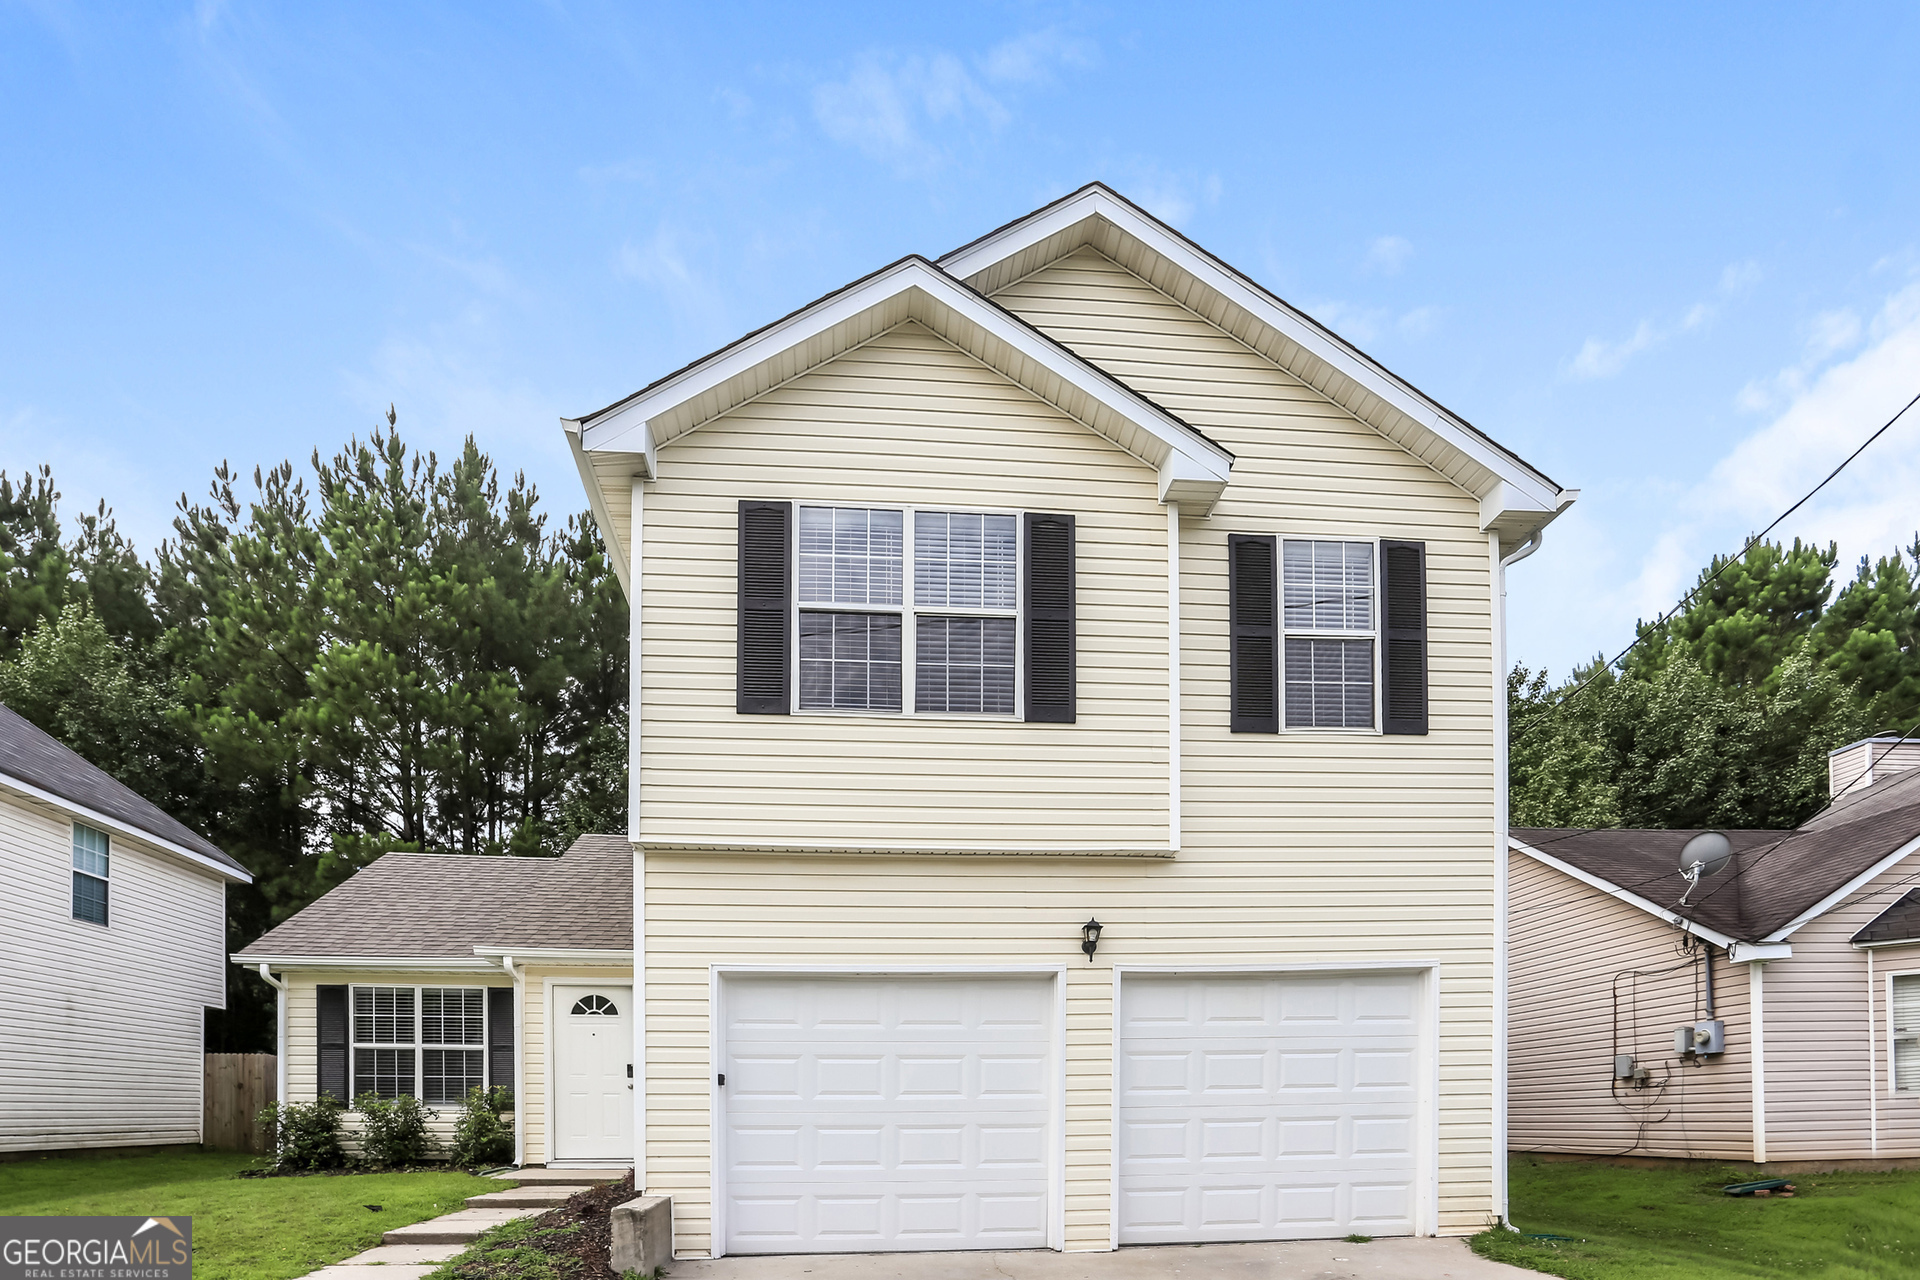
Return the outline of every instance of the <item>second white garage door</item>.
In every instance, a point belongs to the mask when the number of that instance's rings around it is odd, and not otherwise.
[[[1313,975],[1125,976],[1121,991],[1118,1238],[1125,1244],[1412,1234],[1419,1172],[1419,977],[1396,975]]]
[[[726,1248],[729,1253],[845,1252],[1043,1247],[1048,1243],[1049,1152],[1053,1149],[1053,980],[1023,977],[729,977],[724,984],[724,1201]]]

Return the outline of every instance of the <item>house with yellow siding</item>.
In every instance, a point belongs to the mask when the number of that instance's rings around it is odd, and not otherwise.
[[[632,613],[627,947],[576,948],[563,918],[505,944],[470,938],[468,982],[511,991],[525,1163],[632,1163],[645,1191],[672,1198],[676,1256],[1037,1247],[1092,1252],[1133,1243],[1472,1233],[1504,1210],[1504,575],[1575,496],[1321,326],[1106,187],[1093,184],[940,258],[899,260],[564,428]],[[363,989],[450,982],[425,956],[382,969],[326,971],[350,1014]],[[311,1021],[298,967],[286,971],[294,1058]]]

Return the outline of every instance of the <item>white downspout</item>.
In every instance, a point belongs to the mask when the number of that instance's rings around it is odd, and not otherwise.
[[[260,977],[276,990],[276,1101],[284,1106],[287,1101],[287,1074],[288,1070],[287,1039],[287,987],[285,981],[274,977],[267,962],[257,965]]]
[[[1181,848],[1182,816],[1181,596],[1180,587],[1180,511],[1178,502],[1167,502],[1168,649],[1169,849],[1176,852]]]
[[[1543,541],[1543,531],[1536,531],[1518,550],[1502,559],[1498,533],[1489,533],[1490,556],[1496,581],[1493,650],[1493,693],[1495,708],[1496,827],[1494,889],[1495,941],[1494,974],[1494,1113],[1492,1129],[1494,1196],[1497,1218],[1511,1230],[1508,1169],[1509,955],[1509,731],[1507,698],[1506,569],[1536,552]]]
[[[522,1103],[525,1093],[525,1048],[524,971],[518,970],[511,955],[503,955],[500,959],[501,965],[513,982],[514,1034],[514,1132],[515,1139],[513,1162],[516,1168],[524,1165],[524,1110]]]
[[[1755,1164],[1764,1164],[1767,1160],[1766,1131],[1764,1032],[1764,990],[1763,983],[1764,961],[1752,961],[1749,965],[1752,1083],[1752,1159]]]
[[[630,638],[629,643],[629,832],[633,870],[633,961],[631,1065],[633,1166],[636,1192],[646,1188],[647,1079],[646,1048],[647,1011],[645,946],[644,854],[640,850],[643,746],[643,690],[642,605],[644,578],[644,480],[636,475],[631,486],[629,573]]]

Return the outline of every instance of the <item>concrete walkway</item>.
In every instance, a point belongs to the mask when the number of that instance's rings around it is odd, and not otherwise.
[[[1333,1241],[1134,1247],[1103,1253],[1060,1253],[1036,1250],[992,1252],[844,1255],[802,1255],[678,1261],[665,1270],[669,1280],[796,1280],[809,1276],[827,1280],[1174,1280],[1437,1280],[1540,1280],[1540,1273],[1478,1258],[1461,1240],[1444,1238],[1392,1238],[1360,1244]]]
[[[616,1181],[625,1175],[625,1169],[553,1170],[535,1167],[490,1176],[516,1185],[466,1198],[466,1208],[423,1222],[385,1231],[380,1245],[309,1274],[306,1280],[421,1280],[444,1262],[458,1255],[486,1230],[506,1222],[545,1213],[585,1187]]]

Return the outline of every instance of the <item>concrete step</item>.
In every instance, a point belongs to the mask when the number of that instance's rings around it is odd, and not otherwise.
[[[454,1258],[464,1251],[464,1245],[456,1243],[433,1244],[379,1245],[344,1260],[336,1266],[368,1266],[435,1265]]]
[[[427,1221],[387,1231],[382,1235],[382,1243],[388,1245],[469,1244],[490,1228],[524,1217],[534,1216],[544,1211],[539,1209],[488,1208],[484,1209],[464,1209]]]
[[[582,1191],[581,1187],[569,1184],[550,1184],[525,1186],[466,1197],[467,1207],[476,1209],[499,1208],[531,1208],[550,1209],[563,1204],[573,1195]]]
[[[514,1182],[522,1186],[571,1186],[575,1188],[607,1184],[618,1181],[630,1171],[625,1168],[604,1168],[560,1169],[541,1167],[524,1167],[488,1176],[501,1180]]]

